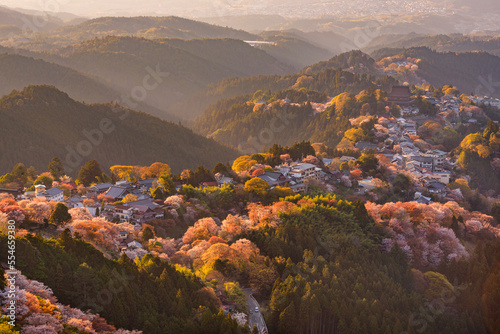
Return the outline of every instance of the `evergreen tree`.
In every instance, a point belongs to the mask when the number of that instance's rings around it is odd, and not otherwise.
[[[48,169],[50,173],[55,180],[60,180],[61,177],[65,175],[64,167],[61,161],[58,157],[53,157],[48,166]]]
[[[54,210],[51,215],[49,219],[50,223],[58,225],[62,225],[65,223],[70,221],[72,217],[71,216],[68,211],[68,208],[62,203],[57,203]]]
[[[96,160],[91,160],[86,162],[84,166],[82,166],[78,174],[78,176],[77,181],[85,186],[89,186],[92,183],[97,182],[99,177],[101,177],[103,173],[99,164]]]

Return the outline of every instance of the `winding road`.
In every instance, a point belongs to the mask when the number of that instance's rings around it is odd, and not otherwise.
[[[260,306],[252,295],[252,289],[243,289],[243,290],[247,297],[247,305],[249,312],[249,317],[248,321],[249,323],[250,329],[253,329],[254,324],[256,324],[260,334],[266,334],[268,333],[264,318],[260,310]],[[259,310],[257,313],[255,310],[257,306]]]

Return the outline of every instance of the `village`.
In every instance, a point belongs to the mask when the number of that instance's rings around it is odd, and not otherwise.
[[[396,104],[401,107],[400,117],[390,116],[376,118],[377,122],[371,130],[376,134],[371,142],[361,141],[353,143],[357,156],[345,155],[334,157],[321,156],[317,157],[309,156],[294,161],[288,156],[281,156],[281,163],[273,167],[262,163],[254,163],[246,171],[238,173],[215,173],[212,180],[194,185],[201,189],[226,185],[243,190],[247,180],[254,178],[258,178],[267,184],[267,191],[282,188],[290,189],[294,193],[307,193],[311,187],[319,187],[331,193],[342,192],[348,195],[361,196],[365,199],[372,200],[377,198],[375,190],[387,186],[377,177],[361,170],[358,161],[361,155],[372,155],[377,158],[377,163],[389,172],[386,176],[387,181],[393,185],[398,174],[405,175],[411,183],[412,191],[403,196],[402,200],[427,204],[438,201],[455,192],[455,196],[460,196],[456,189],[452,190],[447,186],[454,181],[457,157],[445,151],[426,144],[421,129],[423,125],[431,119],[440,121],[446,126],[453,128],[459,122],[469,126],[475,126],[485,120],[474,118],[482,115],[475,115],[461,107],[462,98],[452,95],[445,95],[441,99],[437,99],[428,94],[423,97],[438,109],[436,115],[431,117],[421,114],[415,106],[408,86],[395,86],[388,95],[386,107]],[[71,179],[49,189],[44,184],[37,184],[32,191],[24,190],[0,189],[0,193],[9,193],[20,199],[43,198],[50,202],[61,202],[68,208],[84,208],[92,217],[101,217],[113,223],[129,223],[137,230],[142,230],[142,226],[156,220],[163,220],[173,208],[162,199],[155,199],[151,192],[161,186],[156,178],[139,180],[119,180],[115,182],[96,183],[88,187],[77,186]],[[120,231],[121,251],[142,249],[143,245],[132,238],[128,231]],[[468,96],[476,104],[487,104],[494,107],[500,107],[500,100],[484,97]],[[175,181],[175,192],[182,190],[183,182]],[[314,105],[318,113],[326,109],[325,105]],[[372,115],[361,122],[373,120]]]
[[[371,211],[384,204],[425,208],[439,208],[448,204],[456,208],[467,201],[463,186],[472,180],[459,165],[457,152],[446,148],[459,146],[460,141],[445,146],[444,133],[453,134],[459,129],[464,133],[474,133],[499,123],[492,121],[478,105],[499,108],[500,100],[487,97],[446,94],[440,98],[426,93],[418,97],[411,93],[409,86],[393,86],[385,102],[385,113],[378,115],[368,113],[349,119],[350,125],[339,145],[332,150],[321,143],[300,142],[291,147],[273,146],[269,151],[240,156],[231,164],[218,163],[211,171],[200,165],[194,172],[187,169],[178,174],[172,173],[168,164],[156,162],[149,166],[111,166],[109,177],[98,168],[98,173],[81,173],[88,165],[99,166],[97,161],[88,161],[75,180],[61,172],[58,176],[53,170],[40,174],[30,187],[15,189],[0,189],[0,203],[5,211],[20,224],[19,235],[36,233],[48,241],[67,232],[90,243],[110,259],[127,258],[139,263],[154,257],[170,262],[183,269],[201,274],[209,262],[212,266],[204,280],[214,291],[222,312],[245,324],[255,325],[262,334],[268,331],[261,311],[263,307],[253,296],[256,290],[225,279],[227,259],[245,259],[246,269],[266,267],[265,257],[245,236],[266,226],[277,226],[282,222],[278,213],[271,211],[297,203],[306,206],[311,199],[336,203],[337,199],[345,199],[351,203],[365,203]],[[498,234],[498,230],[477,209],[465,219],[463,232]],[[324,112],[332,105],[328,103],[311,103],[313,115]],[[432,112],[420,110],[415,102],[419,98],[428,102],[426,108],[432,107]],[[279,101],[283,106],[298,105],[286,98]],[[235,239],[235,235],[244,235],[243,239]],[[409,246],[401,244],[404,250],[408,252]],[[487,194],[491,199],[499,194]]]

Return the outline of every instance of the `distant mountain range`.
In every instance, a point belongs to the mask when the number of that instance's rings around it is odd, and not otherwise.
[[[424,46],[440,52],[448,52],[446,51],[460,52],[485,51],[494,55],[500,56],[500,33],[496,35],[471,35],[471,36],[459,34],[439,35],[431,35],[411,33],[409,34],[393,34],[380,36],[372,40],[370,44],[366,47],[362,49],[369,53],[373,52],[381,48],[407,48]]]
[[[30,86],[21,91],[16,91],[0,99],[0,130],[2,137],[0,144],[0,174],[10,171],[15,163],[21,162],[28,166],[32,165],[39,170],[46,170],[48,163],[53,156],[60,157],[71,175],[75,175],[82,164],[91,159],[97,159],[104,169],[116,164],[147,165],[157,161],[168,163],[177,174],[186,168],[194,168],[201,164],[210,167],[221,161],[229,161],[237,156],[237,152],[211,140],[195,134],[190,130],[179,125],[161,120],[144,113],[133,111],[109,104],[86,105],[75,101],[66,94],[50,86]]]
[[[60,49],[57,54],[37,53],[4,48],[0,51],[11,53],[19,52],[34,58],[40,58],[48,62],[57,64],[66,68],[62,73],[70,73],[75,76],[87,76],[89,85],[84,92],[76,95],[73,86],[83,88],[82,81],[77,80],[73,82],[68,91],[70,95],[88,102],[112,101],[122,94],[135,96],[137,89],[144,92],[141,88],[146,77],[151,78],[151,71],[161,73],[160,82],[151,82],[155,89],[148,89],[147,94],[135,100],[142,100],[141,109],[163,118],[171,120],[190,117],[190,111],[176,109],[176,104],[188,99],[209,84],[228,77],[267,74],[283,74],[296,71],[292,66],[282,63],[263,51],[252,47],[243,41],[231,39],[179,40],[164,39],[155,40],[133,37],[107,37],[100,39],[94,39],[69,47]],[[47,83],[62,88],[52,79],[64,76],[66,81],[72,79],[60,72],[61,68],[38,62],[43,68],[28,71],[20,64],[27,60],[19,58],[14,72],[9,67],[2,86],[3,92],[20,87],[20,78],[26,78],[21,85]],[[0,60],[10,62],[3,67],[12,66],[13,57]],[[94,89],[96,82],[100,85],[105,85],[108,89]],[[87,91],[95,91],[97,95],[91,97]],[[44,75],[33,75],[43,71]],[[148,105],[157,110],[149,110]],[[32,78],[30,83],[27,77]],[[51,70],[56,72],[48,74]],[[115,95],[112,91],[120,93]]]

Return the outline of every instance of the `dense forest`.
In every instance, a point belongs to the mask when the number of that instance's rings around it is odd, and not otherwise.
[[[268,200],[268,206],[255,202],[269,196],[252,198],[251,190],[245,195],[230,186],[199,189],[184,185],[179,195],[169,196],[165,202],[177,208],[178,216],[175,221],[191,221],[179,238],[179,244],[167,234],[160,237],[160,221],[145,226],[140,236],[150,252],[133,261],[126,254],[115,260],[108,259],[102,253],[113,249],[113,230],[126,228],[99,218],[85,217],[79,209],[71,209],[72,221],[59,227],[63,231],[57,239],[25,234],[16,238],[17,268],[30,279],[39,281],[51,288],[59,302],[98,313],[113,326],[141,330],[145,333],[247,333],[250,329],[239,327],[235,320],[219,311],[220,303],[214,292],[222,288],[238,309],[245,310],[246,304],[241,288],[250,286],[265,310],[266,320],[270,333],[344,333],[348,331],[363,333],[496,333],[498,329],[498,293],[500,269],[500,247],[487,230],[476,231],[471,228],[479,218],[486,227],[495,222],[493,218],[477,212],[469,212],[453,202],[427,205],[413,202],[377,204],[343,200],[339,196],[322,193],[314,196],[294,195]],[[0,234],[0,250],[7,255],[7,237]],[[0,201],[1,210],[15,206],[11,198]],[[19,207],[33,220],[37,212]],[[240,200],[247,202],[246,208],[237,215]],[[33,223],[42,229],[44,223]],[[20,213],[10,209],[9,215]]]
[[[321,142],[331,146],[337,145],[343,137],[345,131],[352,127],[349,119],[369,113],[385,112],[385,92],[377,87],[388,90],[395,80],[388,77],[377,79],[365,74],[355,74],[341,70],[328,69],[310,76],[304,75],[298,78],[292,89],[274,91],[256,91],[252,96],[246,95],[222,100],[208,107],[204,114],[197,119],[193,129],[204,135],[208,135],[217,141],[245,151],[249,149],[258,152],[274,144],[291,145],[296,141],[307,140],[314,142]],[[319,113],[313,109],[311,103],[325,104],[325,110]],[[327,96],[336,96],[329,102]]]
[[[185,168],[194,168],[201,163],[211,166],[221,161],[228,161],[236,156],[236,152],[213,141],[197,135],[190,130],[179,125],[161,120],[143,113],[130,110],[116,105],[106,104],[87,105],[74,101],[64,93],[51,86],[31,86],[21,91],[15,91],[0,99],[1,129],[5,139],[0,142],[1,161],[0,169],[6,172],[12,168],[10,161],[18,161],[41,170],[46,167],[51,157],[57,156],[61,158],[66,166],[66,172],[75,176],[80,166],[86,161],[93,158],[101,162],[104,169],[116,164],[149,165],[157,161],[168,161],[173,170],[179,172]]]
[[[411,33],[406,35],[398,34],[393,34],[380,36],[374,39],[366,49],[366,51],[373,55],[377,59],[374,54],[380,54],[377,49],[384,48],[390,48],[399,49],[417,47],[428,47],[440,52],[465,52],[484,51],[500,57],[500,38],[491,36],[471,36],[460,34],[452,34],[446,35],[442,34],[434,35],[430,35]]]
[[[194,276],[178,272],[172,265],[152,256],[145,257],[139,262],[133,262],[126,255],[115,261],[106,259],[100,251],[76,237],[72,239],[70,231],[64,231],[59,239],[45,240],[41,237],[33,237],[19,238],[16,243],[16,252],[19,259],[16,267],[31,279],[42,281],[52,289],[61,303],[98,313],[114,325],[130,329],[140,328],[146,333],[239,333],[243,333],[235,321],[219,313],[218,306],[219,301],[211,291],[204,288],[202,283]],[[3,254],[7,254],[7,235],[1,235],[0,245]]]
[[[445,52],[438,52],[426,47],[416,47],[403,50],[398,50],[384,49],[373,56],[379,58],[394,56],[400,56],[419,59],[418,68],[415,72],[418,76],[436,87],[451,83],[464,93],[482,96],[498,96],[499,93],[496,85],[500,78],[498,73],[500,73],[500,57],[495,56],[486,52],[469,52],[465,53]]]

